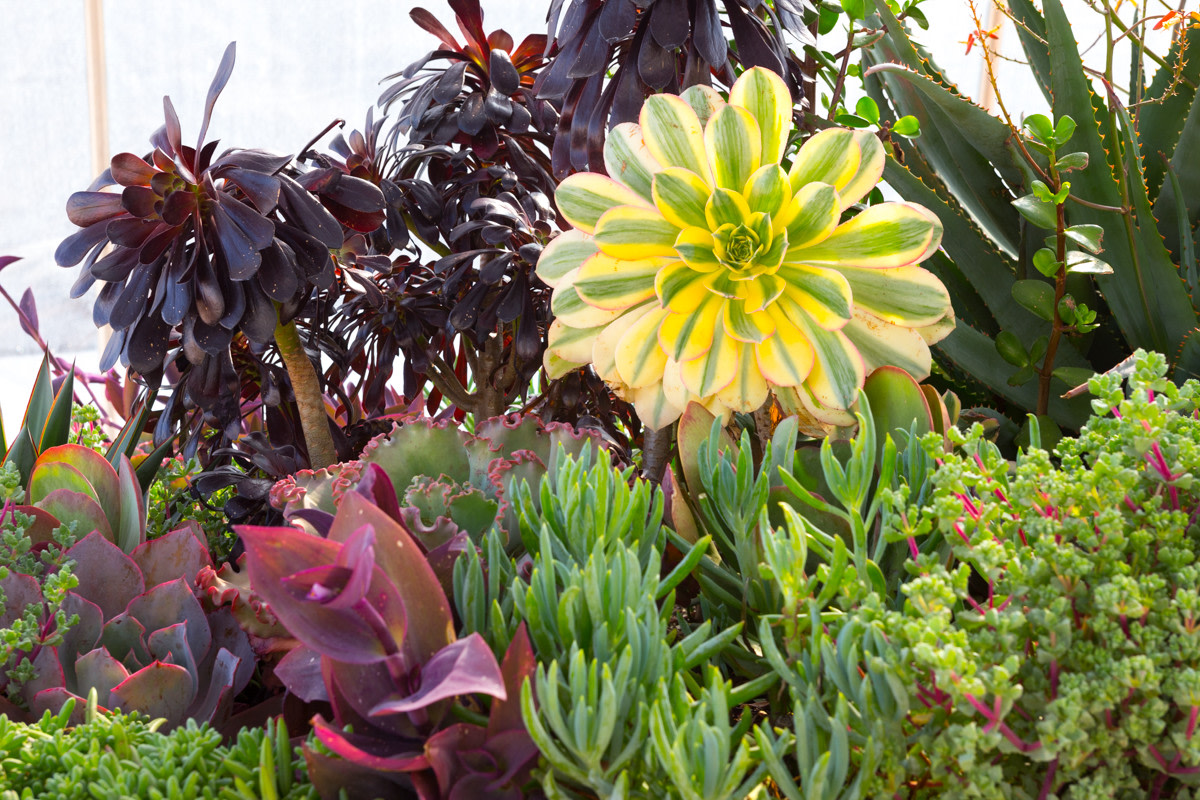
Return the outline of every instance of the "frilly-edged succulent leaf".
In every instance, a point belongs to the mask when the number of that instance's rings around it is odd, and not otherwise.
[[[232,564],[226,563],[218,570],[208,567],[201,568],[196,577],[196,583],[205,607],[210,610],[227,607],[241,629],[248,635],[251,646],[260,659],[285,653],[297,645],[297,641],[290,635],[260,596],[252,590],[244,556],[239,559],[240,571],[235,571]]]

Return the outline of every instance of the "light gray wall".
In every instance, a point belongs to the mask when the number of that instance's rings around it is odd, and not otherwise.
[[[146,153],[148,136],[162,124],[162,96],[170,95],[182,120],[185,142],[197,136],[206,90],[227,42],[238,41],[237,65],[214,114],[209,136],[226,146],[261,147],[283,153],[294,152],[334,118],[346,118],[348,128],[360,125],[381,88],[377,82],[433,47],[433,39],[409,20],[412,1],[220,0],[187,3],[140,0],[108,0],[104,4],[110,151]],[[64,353],[92,350],[97,342],[88,299],[69,300],[67,293],[77,270],[56,267],[52,253],[60,240],[75,230],[62,211],[69,193],[86,188],[91,178],[83,0],[0,0],[0,19],[4,20],[6,55],[0,65],[0,255],[21,255],[26,259],[0,273],[0,284],[15,298],[33,284],[44,331],[53,346]],[[973,27],[965,0],[928,0],[923,5],[932,28],[919,36],[964,93],[977,97],[981,69],[977,47],[968,57],[963,42]],[[486,28],[505,27],[518,41],[528,33],[544,31],[547,0],[483,0]],[[1012,114],[1045,110],[1044,103],[1025,66],[999,63],[1000,81]],[[20,331],[14,314],[0,301],[0,354],[33,351],[33,344]],[[1068,0],[1077,38],[1088,45],[1100,31],[1097,17],[1083,7],[1083,0]],[[454,31],[453,14],[442,0],[425,0],[424,4]],[[1010,27],[1004,34],[1003,52],[1019,58],[1019,42]],[[1088,56],[1094,64],[1103,56],[1099,47]]]
[[[409,10],[419,4],[428,7],[454,32],[453,12],[440,0],[417,3],[394,0],[317,1],[307,0],[206,0],[197,4],[144,0],[108,0],[104,4],[110,151],[148,152],[148,137],[163,123],[162,97],[169,94],[181,119],[185,142],[197,136],[208,86],[228,41],[239,42],[234,73],[216,106],[208,138],[219,138],[223,146],[258,147],[282,153],[294,153],[335,118],[346,119],[346,131],[362,126],[367,110],[379,96],[381,79],[433,48],[435,40],[410,21]],[[0,66],[0,255],[20,255],[25,259],[0,273],[0,284],[16,299],[32,284],[43,329],[54,349],[72,353],[95,348],[97,333],[91,322],[91,299],[69,300],[68,292],[78,270],[56,267],[52,255],[59,242],[76,229],[65,217],[65,202],[72,192],[85,189],[92,179],[83,4],[81,0],[38,2],[0,0],[7,53]],[[485,29],[505,28],[518,40],[545,27],[543,3],[518,0],[485,0]],[[0,354],[34,351],[35,345],[19,330],[14,312],[0,299]]]

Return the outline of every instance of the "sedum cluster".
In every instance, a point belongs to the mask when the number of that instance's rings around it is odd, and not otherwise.
[[[784,80],[769,70],[753,67],[734,82],[727,101],[711,89],[695,85],[680,96],[661,94],[647,98],[638,123],[621,123],[610,133],[603,152],[609,176],[583,172],[565,179],[556,192],[558,207],[575,229],[558,236],[543,252],[536,271],[554,289],[546,366],[552,378],[589,363],[617,394],[633,403],[646,426],[659,429],[677,419],[690,401],[700,402],[717,416],[757,410],[773,392],[783,405],[831,424],[853,424],[849,411],[869,371],[886,364],[901,366],[920,380],[930,373],[930,347],[955,327],[949,296],[938,277],[916,265],[937,251],[943,230],[936,216],[917,204],[880,203],[842,220],[880,181],[886,160],[883,145],[872,133],[830,128],[810,138],[786,165],[793,102]]]
[[[139,714],[99,714],[94,701],[87,708],[85,724],[71,725],[75,703],[71,700],[57,716],[46,713],[35,723],[23,725],[0,715],[0,800],[20,800],[52,797],[67,800],[126,797],[167,798],[174,800],[257,800],[262,797],[295,800],[317,797],[314,789],[303,777],[303,761],[289,739],[285,723],[270,723],[264,728],[243,728],[229,745],[223,744],[221,734],[207,725],[192,723],[165,734],[159,731],[162,722]]]
[[[1118,375],[1097,376],[1090,383],[1095,414],[1077,437],[1060,441],[1056,460],[1036,447],[1022,454],[1014,469],[978,432],[956,437],[961,453],[941,454],[931,500],[896,517],[895,538],[937,543],[935,555],[923,555],[911,566],[902,610],[858,609],[858,622],[889,639],[888,674],[908,686],[909,741],[892,742],[893,747],[918,745],[924,757],[903,762],[916,798],[1191,798],[1200,779],[1200,573],[1200,488],[1193,473],[1200,462],[1200,384],[1191,380],[1181,388],[1166,379],[1166,359],[1139,351],[1127,394]]]

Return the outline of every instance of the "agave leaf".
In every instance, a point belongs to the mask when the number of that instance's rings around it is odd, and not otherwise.
[[[131,463],[127,457],[121,456],[118,477],[120,501],[115,510],[119,521],[114,527],[117,543],[123,550],[130,553],[146,540],[146,513],[143,502],[143,495]],[[112,520],[113,511],[109,510],[109,515]]]
[[[48,449],[67,442],[70,436],[71,422],[71,411],[74,400],[74,365],[66,374],[54,399],[37,443],[39,453],[43,453]]]
[[[1009,8],[1017,21],[1016,30],[1035,77],[1048,105],[1054,106],[1050,77],[1050,58],[1046,40],[1045,20],[1030,0],[1010,0]]]
[[[154,718],[162,717],[167,720],[167,727],[175,727],[183,721],[191,698],[192,677],[184,667],[157,661],[136,672],[111,691],[114,707],[127,711],[138,711]]]

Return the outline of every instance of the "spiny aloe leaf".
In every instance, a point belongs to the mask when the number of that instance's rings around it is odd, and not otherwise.
[[[37,442],[39,453],[43,453],[48,449],[65,442],[69,439],[71,426],[71,412],[74,399],[74,366],[65,376],[54,399]]]
[[[1046,41],[1045,20],[1030,0],[1009,0],[1009,8],[1017,21],[1016,30],[1037,82],[1048,104],[1053,105],[1053,99],[1050,78],[1050,59]]]
[[[1167,352],[1197,323],[1196,314],[1161,239],[1151,211],[1142,176],[1139,151],[1131,124],[1110,134],[1120,137],[1127,156],[1126,171],[1135,224],[1132,241],[1123,214],[1074,205],[1069,209],[1070,223],[1091,223],[1103,226],[1107,260],[1114,265],[1114,274],[1096,279],[1129,345]],[[1111,172],[1095,111],[1090,83],[1082,69],[1080,57],[1067,16],[1059,0],[1046,0],[1044,5],[1056,117],[1070,116],[1078,124],[1071,145],[1091,154],[1089,166],[1073,174],[1072,191],[1092,202],[1119,207],[1122,201]]]
[[[1185,161],[1188,155],[1196,153],[1194,141],[1185,148],[1180,121],[1195,116],[1196,85],[1200,82],[1200,30],[1192,25],[1182,26],[1182,36],[1175,36],[1165,60],[1168,65],[1158,69],[1143,98],[1148,101],[1161,98],[1161,102],[1151,102],[1141,107],[1138,113],[1138,131],[1146,173],[1146,181],[1150,194],[1160,200],[1170,193],[1166,188],[1162,156]],[[1182,81],[1175,82],[1173,74],[1182,53],[1187,56],[1181,72]]]
[[[1154,206],[1154,215],[1167,246],[1176,256],[1182,267],[1195,269],[1195,264],[1185,260],[1184,246],[1191,238],[1191,230],[1200,218],[1200,162],[1195,155],[1200,152],[1200,102],[1194,102],[1191,106],[1169,163],[1171,175],[1162,187]],[[1162,154],[1152,153],[1146,158],[1147,180],[1151,180],[1150,165],[1157,162],[1160,173],[1163,168]],[[1193,55],[1190,61],[1200,65],[1200,57]],[[1145,128],[1139,126],[1139,138]],[[1200,53],[1200,39],[1195,45]],[[1181,209],[1180,197],[1183,201]]]

